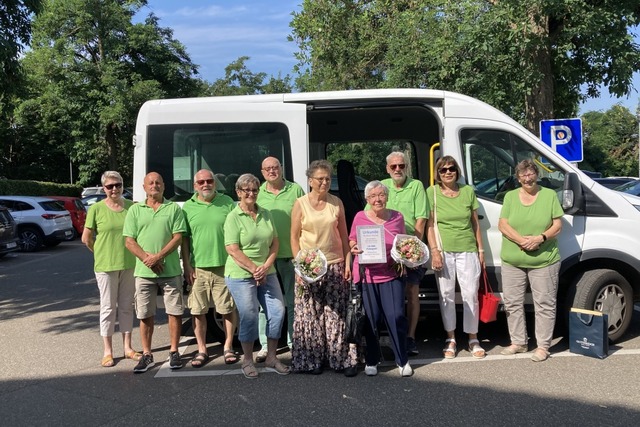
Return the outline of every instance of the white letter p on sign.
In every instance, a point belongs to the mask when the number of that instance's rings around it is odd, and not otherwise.
[[[550,127],[551,133],[551,146],[553,150],[557,151],[557,146],[560,145],[567,144],[571,140],[572,136],[571,130],[568,126],[560,125]]]

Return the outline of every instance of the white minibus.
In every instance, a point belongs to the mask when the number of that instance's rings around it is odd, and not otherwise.
[[[267,155],[280,158],[286,178],[308,189],[305,171],[310,161],[326,158],[333,160],[338,174],[332,188],[343,200],[348,217],[362,207],[362,182],[385,178],[385,156],[391,151],[402,150],[411,158],[410,173],[427,187],[431,182],[434,163],[439,155],[454,156],[462,167],[463,180],[474,187],[480,203],[479,213],[488,272],[495,292],[500,294],[500,257],[501,235],[497,227],[502,198],[507,190],[514,188],[514,166],[524,158],[534,159],[540,167],[540,184],[557,191],[564,208],[563,229],[559,239],[562,262],[559,293],[559,311],[565,314],[571,306],[600,310],[608,314],[610,339],[615,340],[623,335],[631,320],[635,301],[640,300],[640,199],[607,189],[594,181],[505,114],[474,98],[451,92],[419,89],[384,89],[328,92],[154,100],[145,103],[139,113],[134,140],[134,200],[144,200],[142,184],[146,172],[155,171],[162,175],[166,185],[165,197],[180,202],[192,196],[192,176],[199,169],[208,168],[215,172],[217,189],[234,197],[233,185],[239,175],[249,172],[261,178],[261,162]],[[427,275],[421,294],[423,307],[437,309],[437,295],[433,275]],[[371,163],[379,164],[379,176],[371,176]],[[349,161],[335,162],[340,153],[349,153]],[[365,163],[369,176],[362,176]]]

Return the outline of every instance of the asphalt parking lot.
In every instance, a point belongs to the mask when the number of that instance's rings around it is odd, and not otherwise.
[[[601,361],[568,353],[566,337],[557,335],[551,360],[541,363],[530,362],[529,355],[500,356],[501,346],[509,344],[505,319],[481,327],[480,335],[489,357],[475,361],[464,348],[465,342],[459,338],[459,357],[446,361],[440,356],[445,337],[438,316],[429,316],[419,326],[420,355],[410,359],[416,375],[401,379],[391,361],[384,364],[377,377],[366,377],[362,372],[353,379],[329,371],[319,376],[297,374],[281,377],[261,367],[261,376],[253,382],[242,377],[239,364],[224,365],[220,343],[210,343],[209,352],[213,357],[205,367],[196,370],[187,363],[183,369],[172,372],[164,362],[168,354],[167,321],[159,315],[154,340],[155,368],[139,376],[132,373],[134,362],[117,358],[115,368],[100,368],[101,342],[98,332],[98,295],[92,270],[92,256],[77,240],[32,254],[15,253],[0,260],[0,339],[2,351],[0,366],[0,416],[3,425],[173,425],[180,423],[284,426],[303,425],[349,426],[454,425],[482,423],[492,425],[640,425],[640,312],[637,307],[628,334],[611,348],[609,357]],[[183,336],[181,351],[186,362],[197,351],[192,337]],[[287,362],[290,353],[282,348],[280,357]],[[137,327],[133,339],[136,348],[140,348]],[[115,338],[115,357],[123,350]]]

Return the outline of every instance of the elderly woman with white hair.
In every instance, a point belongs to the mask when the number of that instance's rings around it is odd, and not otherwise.
[[[281,375],[289,374],[289,367],[281,363],[276,356],[277,347],[285,312],[283,296],[274,265],[279,245],[277,232],[269,211],[258,206],[256,202],[260,185],[259,179],[251,174],[242,174],[236,182],[235,187],[239,202],[237,206],[228,214],[224,224],[225,248],[229,255],[225,265],[225,282],[235,301],[239,315],[238,336],[244,353],[242,367],[243,375],[249,379],[256,379],[259,374],[254,365],[253,349],[255,341],[259,336],[259,312],[261,306],[266,316],[267,353],[264,365]]]
[[[104,353],[100,364],[104,367],[114,367],[112,339],[115,330],[116,316],[118,319],[119,329],[123,337],[124,357],[137,361],[143,356],[131,347],[131,334],[133,326],[135,285],[134,278],[135,257],[125,246],[125,238],[123,234],[124,221],[132,202],[123,198],[123,179],[117,171],[105,171],[100,179],[107,197],[91,206],[87,215],[81,240],[94,254],[94,270],[100,294],[100,333],[103,338]]]
[[[383,227],[386,259],[384,263],[363,264],[364,277],[360,278],[359,255],[354,262],[354,282],[362,281],[363,302],[371,328],[366,328],[365,337],[367,342],[365,375],[375,376],[380,358],[380,346],[375,332],[380,321],[384,319],[391,341],[392,348],[400,375],[404,377],[410,376],[414,373],[408,361],[407,346],[407,337],[408,323],[404,313],[405,295],[403,282],[399,277],[390,254],[395,236],[399,234],[405,234],[405,224],[403,215],[397,211],[386,208],[389,193],[389,189],[379,181],[372,181],[365,186],[364,194],[370,209],[358,212],[354,218],[349,239],[351,254],[358,255],[363,252],[358,246],[357,232],[359,227],[377,225]]]

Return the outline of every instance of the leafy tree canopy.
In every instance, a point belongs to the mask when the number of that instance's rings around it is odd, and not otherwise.
[[[616,0],[604,2],[595,0],[412,0],[304,0],[301,11],[293,15],[291,39],[299,45],[297,70],[302,73],[297,82],[301,90],[330,90],[383,87],[424,87],[456,91],[479,98],[519,120],[535,133],[541,119],[575,116],[579,102],[599,95],[599,88],[604,85],[613,95],[622,96],[629,92],[633,74],[640,69],[640,47],[634,42],[631,32],[640,22],[640,4],[635,0]]]

